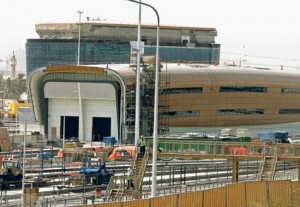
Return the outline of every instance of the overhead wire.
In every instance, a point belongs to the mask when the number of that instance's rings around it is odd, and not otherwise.
[[[292,58],[284,58],[276,57],[268,56],[256,55],[252,55],[240,53],[230,52],[224,51],[226,52],[221,52],[221,53],[234,55],[243,56],[251,57],[260,58],[268,59],[281,60],[295,61],[299,61],[300,63],[300,59]]]
[[[243,62],[243,65],[252,66],[256,66],[273,67],[277,67],[295,69],[300,69],[300,59],[294,58],[289,58],[270,56],[258,55],[254,55],[245,53],[241,53],[226,51],[220,53],[221,57],[222,57],[222,54],[236,56],[236,59],[227,57],[225,58],[220,58],[220,62],[235,62],[235,61],[239,62]],[[263,62],[265,63],[260,62],[257,60],[250,62],[246,59],[249,58],[257,58],[264,59],[273,60],[270,64]],[[280,63],[277,61],[288,61]],[[274,63],[275,61],[279,63]]]

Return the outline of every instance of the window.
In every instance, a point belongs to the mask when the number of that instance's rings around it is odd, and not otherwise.
[[[300,114],[300,109],[279,109],[279,114]]]
[[[188,35],[182,35],[181,39],[182,43],[184,43],[185,44],[190,42],[190,36]]]
[[[294,88],[282,88],[281,91],[281,93],[294,94],[300,94],[300,89]]]
[[[255,115],[264,114],[264,109],[221,109],[217,111],[217,114],[220,115]]]
[[[164,89],[162,90],[162,94],[177,94],[192,93],[202,93],[202,89],[203,91],[202,87],[196,87],[194,88],[176,88]]]
[[[179,117],[195,117],[200,115],[200,111],[196,111],[198,110],[194,111],[175,111],[163,112],[160,114],[164,117],[168,117],[172,118]]]
[[[224,86],[220,87],[220,92],[254,92],[265,93],[267,92],[267,88],[265,87],[259,87],[243,86]]]

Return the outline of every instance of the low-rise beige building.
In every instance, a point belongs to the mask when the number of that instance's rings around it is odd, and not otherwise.
[[[213,127],[259,125],[300,122],[300,85],[299,81],[300,73],[296,72],[277,70],[221,66],[190,64],[174,64],[162,63],[160,75],[159,108],[159,134],[167,134],[169,127]],[[98,141],[107,136],[112,136],[119,140],[132,135],[134,126],[135,108],[135,69],[126,65],[108,65],[104,67],[70,66],[52,66],[38,70],[32,74],[29,80],[30,95],[36,118],[43,127],[46,135],[50,138],[65,137],[65,138],[78,137],[82,140],[91,141]],[[144,134],[152,134],[153,121],[154,73],[152,66],[144,67],[141,76],[141,129]]]

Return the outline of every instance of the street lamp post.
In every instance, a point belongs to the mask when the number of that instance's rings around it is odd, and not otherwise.
[[[66,127],[65,123],[66,119],[66,108],[65,110],[66,104],[65,105],[66,100],[66,96],[70,93],[66,93],[64,96],[63,111],[63,150],[65,147],[65,131]],[[77,93],[77,91],[74,91],[69,94]]]
[[[26,151],[26,147],[27,131],[27,121],[25,116],[25,131],[24,138],[23,159],[22,175],[23,176],[22,181],[22,207],[25,207],[26,206],[25,199],[25,163]]]
[[[65,103],[66,97],[68,94],[72,94],[77,92],[78,91],[74,91],[71,93],[65,93],[64,97],[63,112],[63,144],[62,155],[61,160],[62,164],[61,162],[62,168],[62,175],[65,171],[64,158],[65,142],[65,134],[66,126],[65,128],[66,124],[65,126],[66,118],[66,112],[65,108],[66,104]],[[65,181],[63,177],[63,186],[65,183]]]
[[[139,139],[140,131],[140,91],[140,67],[141,49],[141,4],[139,4],[139,17],[138,28],[137,47],[137,54],[136,79],[136,99],[135,118],[135,137],[134,142],[136,146],[137,144]],[[141,3],[141,0],[140,1]]]
[[[79,12],[79,17],[78,32],[78,50],[77,61],[77,65],[81,64],[80,63],[80,46],[81,32],[81,14],[84,12],[82,11],[77,11],[78,14]]]
[[[62,155],[61,159],[62,171],[62,176],[65,171],[64,158],[65,142],[65,120],[66,122],[65,117],[66,117],[65,108],[65,101],[67,93],[66,95],[65,93],[64,97],[63,112],[63,144]],[[63,177],[63,185],[65,184],[65,180]]]
[[[25,114],[22,113],[18,111],[16,112],[18,118],[18,114],[23,115],[24,117],[25,128],[24,131],[24,138],[23,142],[24,140],[23,150],[23,154],[22,163],[23,161],[22,168],[22,199],[21,206],[24,207],[26,206],[25,195],[25,163],[26,151],[26,147],[27,131],[27,119],[25,115]],[[19,117],[19,123],[20,121],[20,115]]]
[[[157,136],[158,130],[158,97],[159,77],[159,34],[160,20],[159,15],[156,9],[152,6],[151,5],[133,0],[127,0],[129,1],[143,5],[147,6],[154,10],[156,14],[157,18],[157,37],[156,56],[156,61],[155,88],[154,107],[154,117],[153,136],[153,151],[152,158],[153,156],[152,167],[152,180],[151,197],[155,197],[156,195],[156,191],[157,185],[156,181],[157,161],[157,150],[158,140]]]
[[[66,116],[65,109],[65,104],[66,94],[64,97],[64,102],[63,107],[64,105],[63,110],[64,108],[63,113],[64,111],[63,118],[63,151],[65,148],[65,120]]]

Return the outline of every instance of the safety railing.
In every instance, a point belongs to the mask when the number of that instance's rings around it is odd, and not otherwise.
[[[278,157],[300,157],[300,144],[277,144],[278,152]]]
[[[265,151],[266,151],[266,147],[264,145],[263,154],[264,155],[262,161],[260,163],[259,173],[258,177],[258,181],[260,181],[262,178],[263,173],[266,160],[266,156]]]
[[[149,153],[149,149],[150,148],[146,147],[145,153],[143,157],[142,164],[136,177],[136,190],[139,191],[141,190],[144,176],[145,172],[148,162],[150,154]]]
[[[132,155],[131,165],[134,170],[135,167],[135,163],[137,159],[139,152],[139,148],[137,144],[135,147],[135,148],[133,156]]]
[[[176,140],[158,140],[158,147],[162,153],[173,154],[179,154],[200,155],[198,154],[209,155],[230,156],[235,155],[242,156],[263,157],[266,143],[239,142],[220,142],[214,141],[216,142],[202,141],[189,141],[191,140],[186,141],[183,139]],[[291,158],[296,157],[300,157],[300,144],[278,144],[278,157],[287,157]],[[153,144],[153,140],[148,140],[149,145],[152,149]]]
[[[264,144],[250,143],[244,143],[240,142],[240,143],[229,142],[223,143],[225,142],[201,142],[195,141],[173,140],[168,141],[164,140],[160,141],[159,139],[158,144],[159,149],[163,153],[195,154],[218,155],[243,155],[262,156],[263,152]],[[151,148],[153,145],[152,140],[148,141]]]
[[[123,176],[112,176],[107,187],[105,196],[104,200],[107,201],[116,201],[120,200],[124,193],[125,186],[126,184],[126,180],[127,180],[126,176],[122,175]]]
[[[278,154],[278,149],[277,145],[273,147],[273,160],[271,168],[270,179],[268,180],[273,180],[274,178],[274,177],[276,170],[278,156],[277,152]]]

